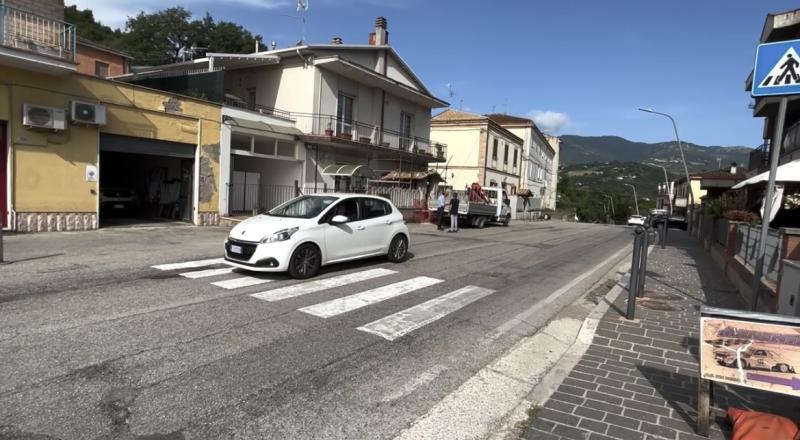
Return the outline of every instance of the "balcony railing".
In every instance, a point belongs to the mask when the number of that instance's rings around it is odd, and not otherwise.
[[[50,56],[74,63],[75,59],[76,32],[74,26],[65,22],[0,4],[0,45],[11,47],[42,55]]]
[[[231,98],[226,96],[223,101],[224,104],[228,106],[251,111],[261,114],[275,117],[288,120],[293,120],[290,112],[283,110],[264,106],[257,104],[252,104],[245,101]]]
[[[766,143],[753,150],[749,154],[749,158],[748,169],[761,171],[769,167],[769,157],[770,151],[769,144]]]
[[[440,159],[446,158],[446,144],[432,141],[428,139],[410,135],[389,129],[382,129],[376,125],[337,117],[332,115],[291,112],[291,119],[295,121],[298,129],[308,135],[329,137],[333,139],[340,139],[344,141],[349,141],[430,156]]]

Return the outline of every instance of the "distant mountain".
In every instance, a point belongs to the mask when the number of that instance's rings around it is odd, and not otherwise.
[[[680,153],[676,142],[645,143],[632,141],[616,136],[591,136],[561,135],[561,142],[560,165],[566,166],[590,163],[601,163],[614,161],[629,162],[651,162],[665,166],[669,171],[678,172],[682,171],[682,164],[680,158]],[[710,146],[703,146],[690,143],[682,142],[689,171],[699,171],[725,168],[733,162],[746,166],[749,159],[749,153],[753,148],[738,146],[732,147]]]

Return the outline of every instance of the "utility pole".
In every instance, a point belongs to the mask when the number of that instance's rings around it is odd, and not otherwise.
[[[631,187],[633,190],[635,205],[635,207],[637,215],[640,215],[638,204],[638,199],[635,186],[631,184],[625,183],[622,184]]]
[[[665,185],[665,191],[667,192],[667,196],[669,205],[669,215],[672,216],[673,212],[672,193],[669,180],[667,171],[664,166],[648,163],[645,162],[644,164],[647,165],[660,168],[664,171]]]

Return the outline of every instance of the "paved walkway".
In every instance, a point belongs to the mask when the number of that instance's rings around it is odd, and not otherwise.
[[[591,346],[572,371],[543,407],[534,409],[535,418],[522,436],[527,439],[675,439],[680,440],[705,438],[695,434],[698,357],[699,307],[703,304],[719,307],[745,309],[746,305],[696,239],[689,237],[685,232],[670,231],[670,242],[666,249],[654,248],[649,258],[645,292],[648,299],[637,301],[636,322],[625,321],[626,293],[621,294],[600,322]],[[724,420],[724,408],[734,406],[782,414],[797,419],[800,412],[800,400],[786,396],[717,384],[714,404],[716,415],[709,438],[731,438]]]

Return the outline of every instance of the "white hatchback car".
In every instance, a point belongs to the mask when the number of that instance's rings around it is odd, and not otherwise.
[[[634,215],[630,216],[627,222],[628,227],[629,226],[644,226],[645,220],[644,216],[638,215]]]
[[[288,271],[292,277],[300,279],[314,277],[323,265],[375,256],[386,255],[391,262],[402,262],[407,256],[410,246],[410,234],[401,213],[390,201],[384,198],[357,194],[332,194],[302,195],[277,207],[267,213],[250,218],[236,225],[231,231],[225,243],[225,260],[231,265],[253,271],[266,272]]]

